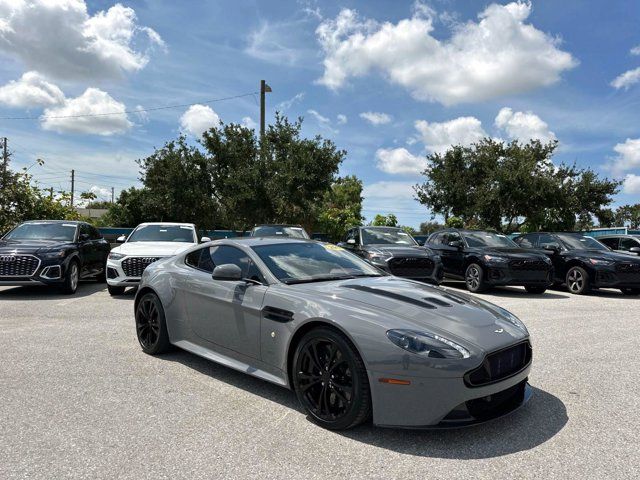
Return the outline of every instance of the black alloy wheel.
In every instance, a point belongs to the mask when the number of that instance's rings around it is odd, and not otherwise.
[[[137,337],[140,344],[144,352],[152,355],[164,353],[170,350],[170,345],[163,308],[158,297],[153,293],[146,293],[140,300],[136,308],[135,317]]]
[[[566,276],[566,284],[568,289],[570,293],[579,295],[588,293],[591,289],[589,276],[586,270],[578,266],[574,266],[569,269]]]
[[[362,360],[350,341],[340,333],[328,328],[317,328],[307,333],[298,344],[293,361],[293,385],[299,400],[314,422],[328,429],[337,430],[352,428],[368,419],[371,411],[371,398],[366,370]]]
[[[631,296],[635,296],[640,295],[640,288],[620,288],[621,292],[625,295]]]
[[[62,286],[62,291],[66,294],[74,294],[77,290],[79,282],[80,276],[80,266],[78,261],[74,259],[70,261],[64,278],[64,282]]]
[[[525,290],[529,293],[534,294],[542,294],[546,291],[546,287],[531,285],[527,285],[529,286],[525,286]]]
[[[465,283],[467,288],[470,292],[479,293],[487,290],[487,284],[484,278],[484,273],[483,269],[480,265],[475,263],[471,263],[471,264],[467,266],[465,273]]]

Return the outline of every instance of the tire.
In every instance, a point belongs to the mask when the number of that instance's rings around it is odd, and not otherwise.
[[[484,277],[484,272],[483,267],[476,263],[472,263],[467,266],[465,273],[465,284],[468,291],[475,293],[480,293],[486,291],[489,287]]]
[[[546,287],[534,286],[525,286],[525,290],[529,293],[534,294],[542,294],[546,291]]]
[[[640,295],[640,288],[620,288],[621,292],[625,295],[631,296],[635,296]]]
[[[590,279],[586,270],[578,266],[573,266],[567,271],[566,282],[567,287],[570,293],[578,295],[588,294],[591,290]]]
[[[345,430],[356,426],[368,420],[371,414],[371,394],[365,365],[352,343],[342,334],[330,328],[320,327],[307,332],[297,344],[292,364],[292,381],[298,400],[309,416],[316,424],[331,430]]]
[[[64,277],[64,281],[62,287],[63,293],[70,295],[76,293],[79,282],[80,276],[80,266],[78,261],[74,259],[70,262]]]
[[[108,291],[111,296],[116,296],[121,295],[125,292],[125,287],[107,285]]]
[[[151,355],[156,355],[165,353],[171,350],[164,311],[160,300],[155,293],[150,292],[144,295],[139,301],[135,312],[136,334],[141,347],[144,352]]]

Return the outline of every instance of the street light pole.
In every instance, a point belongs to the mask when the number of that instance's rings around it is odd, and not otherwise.
[[[265,94],[272,91],[271,87],[267,84],[265,80],[261,80],[260,87],[260,135],[262,139],[265,133]]]

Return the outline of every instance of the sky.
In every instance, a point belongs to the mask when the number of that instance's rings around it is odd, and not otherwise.
[[[12,168],[26,168],[42,186],[69,190],[71,169],[76,170],[77,191],[93,191],[101,200],[139,182],[136,161],[182,133],[194,144],[204,130],[222,120],[254,127],[259,120],[258,89],[264,78],[274,91],[267,94],[267,123],[277,110],[291,118],[304,117],[303,135],[323,135],[348,152],[339,173],[357,175],[364,182],[364,215],[369,221],[378,213],[395,213],[402,224],[416,227],[432,214],[414,199],[412,186],[421,181],[427,154],[446,150],[452,144],[468,145],[485,136],[506,140],[559,140],[555,161],[593,168],[598,174],[624,182],[614,204],[640,203],[640,1],[582,1],[482,2],[469,0],[379,1],[167,1],[0,0],[0,136],[7,136]]]

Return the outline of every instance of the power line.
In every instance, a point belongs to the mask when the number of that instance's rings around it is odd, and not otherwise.
[[[249,92],[243,94],[220,98],[197,102],[192,102],[185,104],[177,104],[143,109],[125,110],[117,112],[111,112],[87,114],[67,115],[45,115],[35,116],[13,117],[0,117],[0,120],[37,120],[41,118],[48,119],[80,118],[89,117],[98,117],[114,115],[122,115],[131,114],[177,108],[182,108],[190,106],[196,103],[203,104],[207,104],[241,98],[254,95],[260,92]]]

